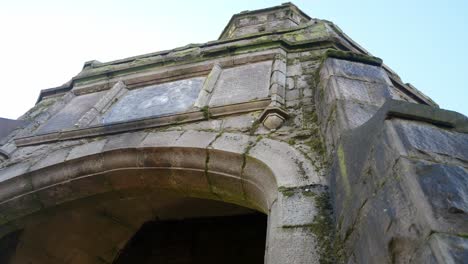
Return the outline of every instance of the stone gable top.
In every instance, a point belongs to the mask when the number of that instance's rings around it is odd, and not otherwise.
[[[280,5],[268,8],[251,11],[243,11],[232,16],[232,17],[221,34],[218,40],[229,39],[262,32],[272,32],[281,29],[289,29],[297,27],[306,23],[312,19],[292,3],[288,2]]]

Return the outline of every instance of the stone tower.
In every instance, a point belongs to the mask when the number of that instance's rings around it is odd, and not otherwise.
[[[36,105],[18,120],[0,120],[0,263],[263,263],[467,263],[468,254],[468,119],[461,114],[441,109],[429,98],[401,80],[396,73],[352,40],[332,22],[311,18],[291,3],[235,14],[217,40],[104,63],[97,61],[86,62],[81,72],[62,86],[41,91]]]

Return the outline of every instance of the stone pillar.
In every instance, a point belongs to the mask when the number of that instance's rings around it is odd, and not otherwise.
[[[391,98],[391,89],[393,88],[390,80],[384,69],[380,66],[382,61],[377,58],[351,53],[339,52],[327,52],[326,58],[318,72],[318,84],[315,93],[315,101],[318,117],[321,124],[321,131],[324,137],[329,153],[336,145],[344,131],[358,127],[370,119],[386,100]]]
[[[287,69],[286,64],[286,55],[281,53],[275,55],[273,62],[271,76],[270,81],[269,94],[271,98],[271,102],[269,106],[265,109],[260,118],[261,122],[267,129],[272,130],[280,128],[289,116],[287,112],[284,107],[285,106],[286,72]]]
[[[333,233],[331,223],[331,209],[328,205],[328,197],[326,187],[316,185],[293,188],[280,188],[277,199],[272,206],[269,214],[265,263],[270,264],[300,264],[327,263],[332,260],[330,249],[330,239]]]
[[[336,223],[337,244],[342,246],[344,263],[461,263],[467,259],[468,245],[467,232],[468,198],[468,119],[463,115],[425,105],[392,100],[393,88],[385,71],[372,57],[356,57],[345,52],[345,56],[325,59],[319,74],[319,84],[315,96],[322,132],[327,142],[328,150],[333,160],[330,175],[330,185]]]
[[[284,105],[285,96],[286,78],[286,56],[283,54],[277,54],[274,59],[273,63],[271,76],[270,83],[270,94],[272,101],[272,106],[276,107],[280,107]]]

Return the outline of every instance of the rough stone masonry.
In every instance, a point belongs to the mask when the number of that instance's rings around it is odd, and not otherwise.
[[[17,120],[0,119],[0,263],[113,263],[127,242],[145,222],[156,219],[175,219],[220,213],[207,205],[195,210],[166,210],[177,201],[213,200],[236,205],[266,214],[268,219],[264,261],[269,264],[306,263],[468,263],[468,118],[458,113],[440,109],[434,102],[411,85],[403,83],[396,73],[352,40],[332,22],[311,18],[292,4],[287,4],[259,10],[242,12],[233,16],[217,40],[108,62],[90,61],[85,63],[82,71],[62,86],[41,91],[36,105]]]

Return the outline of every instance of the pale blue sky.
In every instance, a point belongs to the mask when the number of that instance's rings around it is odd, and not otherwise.
[[[255,1],[251,0],[213,1],[143,1],[91,0],[69,1],[62,0],[22,1],[0,0],[0,56],[3,60],[0,66],[1,78],[0,117],[16,118],[33,106],[40,90],[61,85],[79,72],[85,61],[95,59],[103,62],[146,53],[183,46],[189,43],[201,43],[216,39],[232,15],[241,11],[258,9],[280,4],[285,1]],[[443,108],[468,114],[468,87],[464,78],[468,76],[468,1],[395,1],[353,1],[306,0],[292,2],[312,17],[331,20],[345,31],[348,35],[398,73],[405,82],[409,82],[436,101]]]

